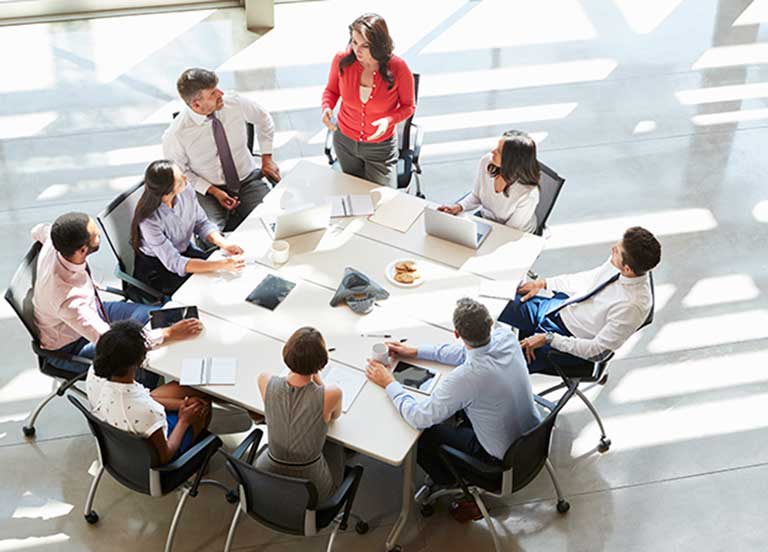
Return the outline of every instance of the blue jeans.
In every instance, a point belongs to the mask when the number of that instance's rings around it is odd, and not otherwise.
[[[562,321],[559,314],[547,316],[549,312],[553,311],[569,298],[566,294],[557,292],[552,298],[535,296],[524,302],[520,302],[521,296],[517,294],[514,301],[510,301],[497,319],[518,329],[520,340],[536,333],[554,333],[568,337],[572,336]],[[553,369],[548,361],[547,356],[551,350],[550,346],[546,345],[535,351],[535,358],[528,366],[530,374],[541,372],[552,373]],[[560,366],[570,366],[582,364],[584,360],[562,352],[558,357],[557,361]]]
[[[146,324],[149,320],[151,311],[159,309],[161,307],[125,302],[103,302],[109,323],[125,320],[132,320],[142,325]],[[96,345],[83,337],[57,350],[58,352],[66,353],[92,359],[94,358]],[[73,372],[73,376],[84,371],[85,367],[79,363],[57,359],[49,359],[48,362],[55,367]],[[156,387],[159,379],[158,375],[139,369],[136,374],[136,380],[150,388]]]
[[[185,432],[180,445],[176,453],[171,461],[178,459],[182,455],[194,445],[194,431],[192,427],[189,427]],[[166,436],[166,441],[169,437],[178,423],[178,411],[171,411],[166,413],[166,418],[168,426],[168,433]]]

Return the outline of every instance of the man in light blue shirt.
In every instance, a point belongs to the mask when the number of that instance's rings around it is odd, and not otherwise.
[[[493,320],[485,306],[470,298],[461,298],[453,312],[454,334],[461,342],[436,346],[406,347],[399,343],[388,343],[391,355],[435,361],[457,367],[451,373],[443,377],[429,398],[417,399],[394,380],[390,370],[377,361],[369,361],[367,372],[369,380],[384,388],[405,421],[417,429],[425,429],[418,442],[417,461],[435,483],[441,485],[453,483],[453,478],[438,456],[440,445],[446,444],[485,462],[500,464],[509,446],[521,435],[539,422],[540,416],[535,406],[527,367],[519,344],[514,334],[506,327],[493,327]],[[462,409],[470,423],[457,426],[451,420],[452,416]]]

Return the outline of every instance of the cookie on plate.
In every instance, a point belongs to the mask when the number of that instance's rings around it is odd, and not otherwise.
[[[416,266],[415,262],[411,261],[402,261],[395,264],[395,269],[398,273],[403,272],[408,273],[416,271]]]
[[[394,279],[398,282],[406,284],[412,284],[416,280],[416,276],[412,273],[408,272],[398,272],[394,275]]]

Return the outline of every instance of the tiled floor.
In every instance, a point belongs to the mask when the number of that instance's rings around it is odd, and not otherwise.
[[[551,220],[551,235],[535,269],[544,275],[595,266],[627,225],[642,224],[661,236],[665,260],[655,273],[658,295],[656,321],[620,351],[605,387],[588,391],[604,417],[614,447],[604,456],[595,451],[598,432],[587,410],[573,402],[561,415],[553,445],[553,461],[573,506],[566,516],[557,515],[545,474],[509,502],[491,505],[508,550],[765,550],[768,536],[762,508],[767,493],[768,315],[768,159],[763,152],[768,136],[768,48],[762,22],[768,23],[768,0],[541,0],[534,2],[444,0],[428,2],[345,0],[285,4],[276,9],[277,28],[263,36],[247,32],[239,9],[215,10],[0,28],[0,185],[0,228],[6,250],[0,261],[0,281],[7,281],[29,244],[30,227],[74,208],[97,214],[117,192],[135,182],[148,162],[160,156],[159,139],[176,105],[173,82],[182,69],[196,65],[217,69],[224,86],[253,96],[274,112],[278,133],[275,155],[286,172],[299,159],[322,156],[318,102],[332,54],[345,45],[346,25],[362,10],[378,11],[387,18],[399,52],[423,78],[417,117],[426,130],[423,160],[425,191],[430,198],[446,202],[468,189],[479,157],[504,129],[520,128],[538,136],[541,159],[568,179]],[[24,330],[4,303],[0,308],[0,328],[5,344],[0,374],[0,550],[159,550],[172,515],[175,497],[154,500],[128,493],[106,477],[95,502],[103,520],[94,528],[81,517],[95,447],[81,418],[62,400],[53,403],[41,417],[36,441],[26,441],[20,430],[24,417],[50,386],[36,371]],[[369,535],[343,534],[337,550],[381,550],[399,505],[399,471],[363,458],[367,470],[358,502],[373,528]],[[413,518],[403,541],[406,551],[491,550],[491,541],[484,524],[456,525],[442,507],[430,519]],[[177,541],[177,550],[221,550],[232,509],[213,488],[189,504]],[[325,538],[297,540],[242,522],[235,544],[239,550],[323,550]],[[247,428],[247,420],[232,414],[217,416],[217,428],[232,445]],[[114,261],[106,249],[94,258],[95,275],[109,279]],[[211,476],[227,477],[219,463]]]

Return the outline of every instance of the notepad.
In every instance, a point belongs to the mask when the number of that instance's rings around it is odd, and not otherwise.
[[[423,211],[425,203],[423,200],[391,188],[382,187],[371,191],[375,204],[375,213],[370,217],[370,221],[396,230],[403,233],[407,231]]]
[[[500,299],[514,300],[516,295],[516,291],[519,285],[519,281],[505,280],[493,281],[495,280],[482,280],[480,286],[479,295],[485,297]]]
[[[331,217],[367,216],[374,213],[374,207],[372,199],[369,195],[355,195],[348,194],[344,195],[334,195],[329,198],[332,205],[332,210]]]
[[[236,382],[237,362],[237,358],[221,357],[206,357],[204,358],[189,358],[182,361],[180,384],[193,386],[198,385],[234,385]]]
[[[325,384],[333,384],[339,387],[342,391],[342,410],[345,414],[349,410],[365,384],[367,380],[365,374],[358,370],[342,366],[336,365],[321,374],[321,378]]]

